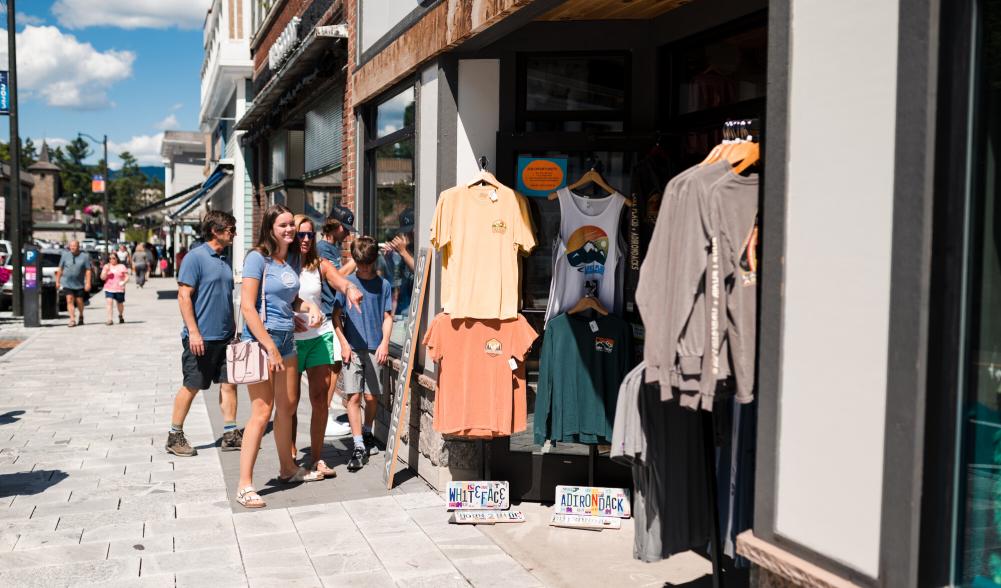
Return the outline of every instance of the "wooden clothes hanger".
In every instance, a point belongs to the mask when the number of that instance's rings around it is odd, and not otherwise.
[[[619,191],[609,185],[595,168],[591,167],[582,177],[575,182],[567,186],[567,190],[573,190],[591,183],[593,183],[610,194],[619,194]],[[551,201],[558,198],[557,192],[553,192],[546,198]],[[623,196],[626,206],[632,206],[632,201],[630,198]]]
[[[748,142],[749,148],[748,153],[738,164],[733,167],[731,171],[735,174],[739,175],[753,165],[760,161],[760,145],[756,142]]]
[[[602,316],[606,316],[610,313],[601,303],[598,299],[592,296],[583,296],[566,314],[576,314],[590,309]]]

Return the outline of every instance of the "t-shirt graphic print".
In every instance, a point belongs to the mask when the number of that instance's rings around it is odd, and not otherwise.
[[[600,227],[592,225],[586,225],[579,228],[572,233],[566,244],[566,258],[571,268],[584,275],[584,294],[598,298],[599,294],[599,287],[605,274],[605,267],[609,251],[609,241],[608,234]]]

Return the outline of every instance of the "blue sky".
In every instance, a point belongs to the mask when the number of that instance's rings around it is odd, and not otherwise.
[[[21,137],[30,137],[40,146],[42,136],[57,145],[84,132],[99,138],[107,133],[112,167],[117,166],[117,152],[127,149],[139,157],[141,164],[159,165],[159,140],[164,129],[197,130],[202,44],[202,23],[211,0],[22,0],[16,3]],[[7,62],[6,17],[4,13],[0,53],[0,63]],[[0,139],[8,140],[10,124],[5,116],[0,121]]]

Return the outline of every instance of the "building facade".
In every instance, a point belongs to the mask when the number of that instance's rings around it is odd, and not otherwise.
[[[341,180],[344,145],[342,141],[347,29],[344,23],[344,4],[338,0],[256,2],[251,48],[254,66],[252,104],[237,123],[236,128],[246,133],[244,143],[253,154],[255,204],[260,212],[272,203],[281,203],[318,221],[325,217],[333,205],[341,202]]]
[[[359,0],[344,3],[349,26],[343,200],[354,204],[361,230],[381,239],[399,229],[401,211],[414,210],[417,247],[429,246],[428,229],[439,193],[475,176],[482,157],[501,183],[516,186],[519,156],[567,157],[571,179],[600,159],[608,182],[628,193],[634,164],[655,145],[669,150],[678,171],[705,158],[726,120],[755,120],[765,152],[760,207],[760,265],[756,386],[758,422],[753,527],[740,536],[738,551],[757,565],[760,583],[886,586],[977,585],[1001,577],[996,435],[999,416],[996,302],[999,267],[994,223],[998,53],[993,38],[1001,7],[991,0],[815,3],[797,0],[741,2],[727,0],[592,2],[582,0],[396,1]],[[574,448],[556,452],[512,439],[481,446],[438,438],[430,426],[435,373],[425,361],[404,456],[433,485],[488,471],[524,499],[548,499],[559,480],[581,481],[591,466],[600,485],[621,483],[622,472],[599,455],[596,463]],[[526,271],[524,312],[531,322],[549,285],[548,273]],[[428,317],[440,310],[438,271],[431,274]],[[546,268],[553,258],[543,250],[525,268]],[[534,215],[546,225],[547,204],[533,201]]]
[[[250,49],[254,3],[250,0],[214,0],[206,16],[204,28],[204,57],[201,73],[201,106],[199,116],[200,129],[208,138],[206,145],[206,178],[223,170],[232,171],[225,188],[215,190],[209,203],[209,208],[232,213],[237,220],[237,233],[243,243],[243,247],[234,247],[233,265],[239,280],[245,251],[251,246],[253,219],[253,201],[245,151],[241,143],[243,132],[236,129],[236,123],[244,114],[251,99],[251,79],[253,71]]]

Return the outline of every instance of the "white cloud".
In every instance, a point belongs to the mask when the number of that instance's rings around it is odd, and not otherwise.
[[[77,29],[95,26],[110,26],[128,29],[145,28],[154,28],[161,29],[173,27],[184,29],[200,29],[203,25],[211,0],[57,0],[51,9],[61,25],[73,29]]]
[[[49,145],[50,149],[54,149],[58,147],[64,147],[70,143],[68,139],[56,137],[46,137],[40,140],[37,140],[37,146],[40,148],[42,141],[43,141]]]
[[[131,76],[135,56],[133,52],[110,50],[103,52],[96,50],[91,44],[78,41],[75,36],[64,33],[54,26],[27,26],[17,35],[18,51],[18,75],[19,89],[28,98],[39,96],[50,106],[83,109],[96,109],[112,105],[106,92],[110,86]],[[7,31],[0,29],[0,64],[8,63],[7,46]]]
[[[41,17],[34,16],[19,12],[16,15],[16,25],[41,25],[45,23],[45,19]]]
[[[164,119],[158,122],[153,127],[160,130],[168,130],[177,129],[179,125],[177,118],[175,114],[172,113],[167,115]]]
[[[161,144],[165,133],[161,132],[153,135],[137,135],[122,143],[109,141],[109,160],[116,160],[118,155],[124,151],[130,152],[137,160],[140,165],[162,165],[163,161],[160,152]],[[116,161],[111,161],[109,167],[116,169],[121,165]]]
[[[45,23],[45,18],[31,15],[23,12],[16,12],[16,25],[40,25]],[[6,4],[0,6],[0,15],[6,17],[7,11]]]

